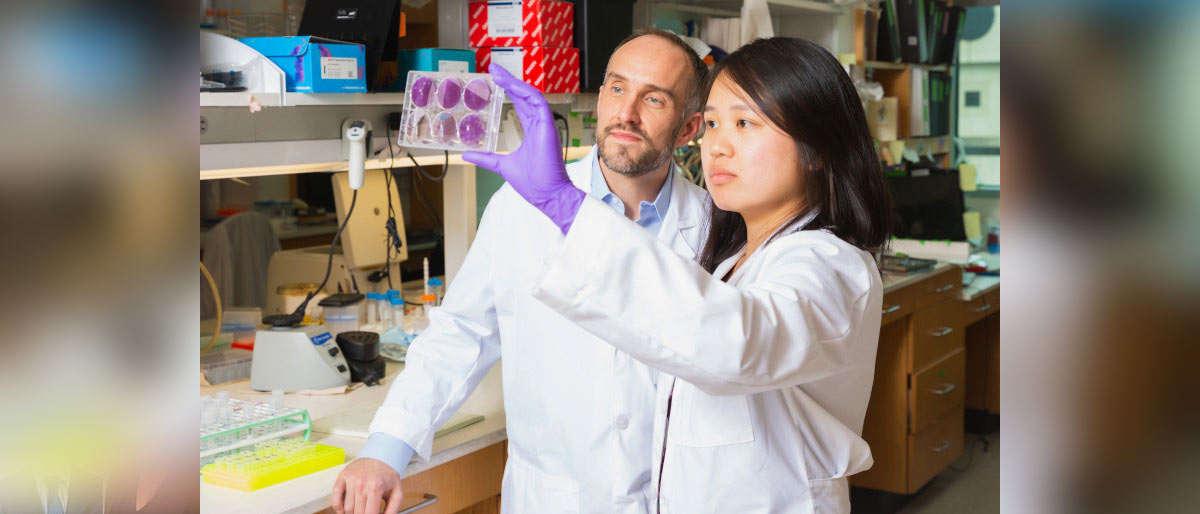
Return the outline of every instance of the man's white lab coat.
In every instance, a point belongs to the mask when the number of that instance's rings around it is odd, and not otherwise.
[[[529,292],[548,249],[564,237],[557,226],[505,185],[491,199],[469,253],[439,308],[432,311],[429,328],[416,340],[407,354],[407,367],[395,380],[369,431],[386,433],[409,444],[421,458],[429,459],[434,431],[452,415],[501,356],[509,455],[502,485],[502,510],[507,513],[647,513],[649,508],[655,399],[655,373],[531,297]],[[672,179],[670,204],[659,231],[659,238],[686,261],[694,259],[702,243],[708,194],[686,180]],[[573,184],[588,192],[596,148],[584,159],[566,167]],[[604,240],[604,245],[625,245],[626,241]],[[612,280],[629,280],[619,275]]]

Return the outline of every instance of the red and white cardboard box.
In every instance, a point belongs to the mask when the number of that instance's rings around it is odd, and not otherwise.
[[[578,93],[580,88],[579,50],[574,48],[518,47],[514,48],[476,48],[476,69],[484,73],[493,61],[502,66],[516,77],[532,85],[544,93]]]
[[[536,46],[560,48],[574,47],[573,14],[574,5],[570,2],[546,0],[491,0],[487,1],[471,1],[468,6],[469,20],[468,30],[469,46],[478,48],[489,47],[525,47]]]

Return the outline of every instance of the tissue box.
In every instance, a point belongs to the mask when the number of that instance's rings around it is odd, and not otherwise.
[[[503,67],[517,78],[525,81],[544,93],[578,93],[580,88],[579,61],[579,49],[569,48],[520,47],[516,48],[480,48],[476,50],[476,68],[485,72],[491,62],[495,62]]]
[[[424,48],[412,50],[398,50],[396,62],[382,62],[377,76],[375,91],[404,91],[407,81],[408,71],[415,71],[470,73],[476,73],[476,60],[474,52],[470,50],[434,48]]]
[[[286,76],[286,91],[291,92],[308,92],[312,93],[331,92],[367,93],[365,77],[365,49],[363,45],[309,36],[267,37],[243,38],[238,40],[265,56],[281,68]]]
[[[574,4],[565,1],[535,0],[514,1],[510,0],[469,2],[468,10],[469,20],[468,30],[469,46],[478,48],[491,47],[523,47],[536,46],[558,48],[570,48],[574,44]]]

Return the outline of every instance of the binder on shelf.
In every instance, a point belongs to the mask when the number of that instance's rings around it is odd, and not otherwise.
[[[923,63],[928,62],[927,30],[925,0],[896,0],[896,18],[898,31],[900,39],[900,56],[904,62],[915,63]]]
[[[928,75],[929,71],[921,68],[911,67],[911,98],[909,114],[909,138],[930,136],[930,114],[929,99],[930,95]]]
[[[940,29],[936,35],[938,41],[937,50],[934,56],[934,64],[953,65],[959,41],[960,32],[965,16],[965,8],[960,6],[947,8]]]
[[[876,61],[877,40],[879,29],[879,16],[881,12],[879,9],[869,8],[858,11],[861,17],[863,30],[862,39],[862,59],[866,61]]]
[[[937,36],[943,20],[947,7],[945,3],[939,0],[926,0],[926,33],[925,31],[927,51],[925,63],[934,64],[939,64],[935,57],[940,48],[940,42]]]
[[[900,37],[897,22],[897,15],[896,0],[883,0],[878,22],[875,49],[875,61],[900,62],[901,56]]]

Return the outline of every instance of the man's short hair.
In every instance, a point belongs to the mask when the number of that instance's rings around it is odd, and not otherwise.
[[[683,92],[684,98],[682,102],[683,108],[681,115],[680,124],[692,114],[700,111],[704,100],[701,96],[707,80],[708,70],[707,66],[691,46],[674,33],[653,27],[649,27],[636,30],[618,44],[613,53],[630,41],[643,36],[656,36],[670,43],[684,53],[688,61],[690,73]],[[606,64],[605,81],[607,82],[608,69]]]

